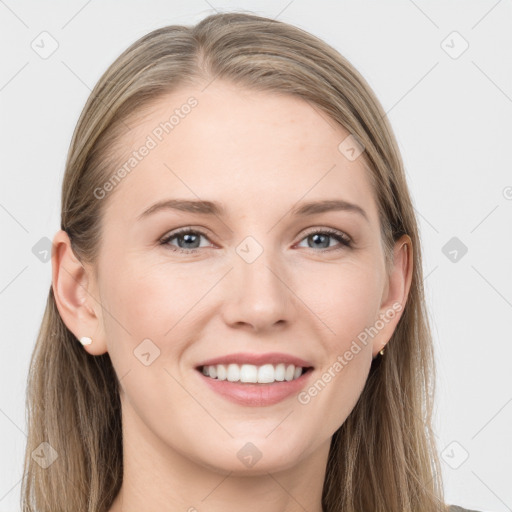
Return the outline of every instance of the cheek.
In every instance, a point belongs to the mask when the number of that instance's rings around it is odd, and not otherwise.
[[[191,271],[192,267],[183,266],[179,268],[166,264],[143,261],[133,257],[132,261],[118,261],[110,276],[106,289],[108,309],[111,313],[104,316],[108,332],[108,339],[116,341],[113,350],[120,357],[128,357],[144,339],[151,339],[160,351],[160,355],[180,352],[187,337],[182,335],[184,331],[193,328],[198,313],[201,309],[201,300],[214,285],[217,277],[202,271],[199,276]]]
[[[197,293],[191,293],[186,273],[167,270],[163,266],[143,264],[134,259],[132,264],[118,261],[104,288],[109,312],[104,315],[109,354],[116,372],[121,379],[122,391],[140,417],[153,417],[158,410],[159,420],[171,426],[173,415],[179,414],[180,408],[190,406],[190,397],[171,375],[169,362],[179,358],[185,347],[187,338],[183,334],[184,329],[190,328],[192,314],[186,314],[207,290],[201,291],[195,286]]]
[[[381,283],[381,276],[377,267],[358,261],[346,261],[335,265],[331,265],[319,270],[309,279],[304,279],[305,273],[296,281],[297,294],[314,314],[313,317],[317,319],[322,332],[327,330],[326,340],[331,343],[331,349],[341,349],[368,326],[373,324],[377,316],[382,294]]]
[[[364,265],[355,263],[351,265],[343,265],[338,273],[331,273],[329,292],[322,297],[319,293],[317,301],[323,304],[324,313],[321,317],[333,332],[324,338],[327,357],[315,387],[311,392],[317,395],[318,400],[316,406],[325,411],[325,419],[333,431],[343,423],[354,407],[365,385],[371,365],[372,349],[371,339],[365,334],[365,329],[374,324],[377,317],[381,298],[382,276],[377,265]]]
[[[368,266],[349,265],[340,267],[338,272],[330,272],[329,276],[316,275],[315,286],[305,301],[321,321],[317,324],[324,334],[321,338],[325,356],[322,366],[319,370],[317,377],[299,398],[300,403],[310,407],[313,415],[323,418],[323,427],[331,436],[346,419],[352,411],[364,388],[372,362],[372,347],[371,340],[365,333],[365,329],[373,324],[377,316],[381,297],[379,270],[372,271]],[[321,284],[317,289],[316,284]]]
[[[135,259],[131,262],[118,262],[110,274],[107,288],[109,311],[113,314],[106,319],[117,333],[114,339],[118,339],[120,330],[124,339],[130,332],[132,344],[138,344],[145,338],[160,339],[162,347],[179,344],[179,339],[170,344],[174,332],[183,331],[203,309],[205,296],[219,280],[214,270],[206,271],[202,265],[200,271],[193,265],[180,266],[143,262]],[[317,262],[286,271],[285,279],[299,299],[295,307],[308,310],[317,323],[321,333],[325,330],[337,345],[357,335],[375,320],[380,302],[381,278],[377,266],[369,261],[348,259],[344,261],[322,265]]]

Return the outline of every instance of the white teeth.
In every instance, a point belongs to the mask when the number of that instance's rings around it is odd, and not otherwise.
[[[273,365],[269,364],[267,364],[258,368],[257,373],[257,381],[260,383],[269,383],[274,382],[275,379],[274,374],[275,376],[275,371]]]
[[[220,380],[227,380],[231,382],[258,383],[269,383],[295,380],[301,376],[303,372],[303,367],[296,367],[292,364],[286,365],[283,362],[276,365],[268,364],[257,366],[249,364],[238,365],[238,364],[203,366],[202,373],[206,376]]]
[[[227,378],[227,370],[225,366],[226,365],[217,365],[217,376],[218,380],[226,380]]]
[[[285,365],[281,363],[282,364],[278,364],[275,368],[275,380],[278,381],[284,381],[285,377]]]
[[[258,382],[258,370],[256,366],[247,364],[241,365],[240,374],[240,382],[247,382],[254,383]],[[212,367],[211,366],[210,371],[211,371]]]
[[[239,381],[240,377],[240,369],[238,365],[236,364],[229,364],[227,370],[227,380],[231,382],[234,382]],[[209,370],[213,367],[209,366],[208,368]]]

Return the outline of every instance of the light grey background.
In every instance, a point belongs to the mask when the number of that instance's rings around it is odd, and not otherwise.
[[[0,512],[17,510],[26,434],[24,399],[27,370],[51,281],[51,262],[42,262],[31,250],[43,236],[51,239],[59,228],[60,191],[66,155],[73,129],[88,95],[101,74],[128,45],[151,30],[169,24],[193,24],[215,11],[245,10],[292,23],[324,39],[348,58],[369,82],[386,110],[399,142],[421,228],[426,289],[432,322],[438,368],[436,419],[436,436],[442,460],[447,502],[483,511],[503,512],[512,510],[512,268],[512,159],[510,151],[512,140],[512,5],[510,1],[435,1],[405,0],[392,2],[287,0],[270,2],[187,1],[101,2],[97,0],[48,2],[0,0],[0,139],[1,143],[0,220],[2,242],[0,276],[1,343],[0,374]],[[48,58],[40,53],[51,50],[51,37],[59,46]],[[468,248],[462,255],[461,243]]]

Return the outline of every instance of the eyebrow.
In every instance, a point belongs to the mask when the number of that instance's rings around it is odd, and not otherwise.
[[[224,216],[226,212],[223,206],[219,203],[212,201],[198,200],[172,199],[168,199],[157,202],[140,214],[136,220],[141,220],[156,212],[163,210],[174,210],[204,215]],[[301,203],[292,208],[291,212],[292,216],[308,216],[331,211],[345,211],[359,214],[369,222],[369,219],[364,209],[357,205],[344,200],[336,199],[331,200],[313,201]]]

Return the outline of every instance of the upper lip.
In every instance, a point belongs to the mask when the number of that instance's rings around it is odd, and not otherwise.
[[[236,364],[240,365],[245,364],[251,364],[257,366],[261,366],[265,364],[277,364],[281,363],[288,364],[292,364],[297,367],[307,368],[312,367],[311,363],[301,358],[288,354],[275,352],[258,354],[256,353],[234,353],[206,360],[198,364],[196,368],[221,364]]]

